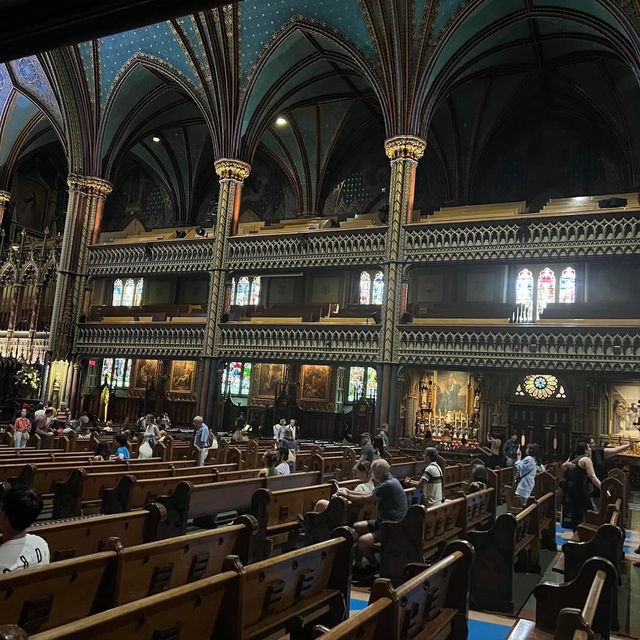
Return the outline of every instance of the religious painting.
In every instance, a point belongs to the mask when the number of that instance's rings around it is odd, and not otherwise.
[[[329,399],[330,395],[330,377],[331,367],[323,365],[303,365],[301,369],[301,400],[318,400],[325,401]]]
[[[611,387],[610,402],[610,430],[613,435],[624,435],[637,437],[638,433],[638,422],[640,419],[640,382],[636,383],[616,385]]]
[[[185,360],[173,361],[171,366],[170,383],[169,389],[171,393],[193,393],[195,385],[196,367],[195,361]]]
[[[261,363],[257,366],[258,370],[257,374],[257,383],[258,389],[257,396],[274,398],[280,387],[284,381],[284,364]]]
[[[14,189],[13,198],[15,208],[14,215],[18,224],[32,230],[39,231],[43,230],[43,223],[45,219],[48,197],[48,189],[38,177],[27,175],[20,175],[16,180]]]
[[[140,390],[144,391],[155,385],[158,361],[142,359],[136,361],[135,372],[133,390]]]
[[[469,374],[464,372],[446,371],[437,371],[436,376],[436,410],[443,413],[461,411],[466,413],[467,407],[467,403],[469,379]]]

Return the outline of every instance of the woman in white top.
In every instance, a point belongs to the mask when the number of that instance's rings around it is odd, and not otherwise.
[[[371,471],[371,463],[366,460],[360,460],[353,468],[353,474],[360,482],[354,489],[355,492],[368,493],[373,491],[374,487]],[[314,507],[314,511],[317,513],[323,512],[329,504],[329,500],[319,500]]]
[[[278,463],[276,467],[276,475],[291,475],[291,470],[288,463],[289,453],[289,449],[286,447],[278,447]]]
[[[152,414],[147,414],[145,421],[146,425],[143,434],[143,441],[139,449],[139,458],[151,458],[153,454],[153,448],[159,439],[160,437],[160,431]]]

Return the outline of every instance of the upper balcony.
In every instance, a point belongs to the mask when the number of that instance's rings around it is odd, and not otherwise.
[[[207,272],[211,267],[213,261],[214,243],[213,230],[200,230],[208,235],[200,236],[195,228],[186,228],[182,230],[170,229],[161,229],[148,232],[139,231],[135,232],[128,227],[123,232],[115,233],[106,232],[101,235],[99,244],[89,246],[88,261],[88,275],[94,277],[153,275]],[[184,231],[184,236],[179,232]]]
[[[399,325],[398,359],[401,363],[440,366],[538,369],[549,370],[621,372],[636,373],[640,364],[640,330],[637,319],[588,320],[540,321],[536,324],[511,324],[507,319],[435,318],[417,318],[410,324]]]
[[[551,200],[537,213],[525,213],[525,202],[445,208],[438,211],[426,221],[406,225],[405,255],[408,262],[419,263],[534,259],[539,258],[574,258],[580,256],[640,255],[640,226],[638,194],[615,194],[608,196],[581,197]],[[601,209],[598,203],[620,197],[619,206]]]
[[[377,359],[380,326],[375,324],[352,324],[334,325],[319,323],[284,322],[280,319],[273,318],[269,323],[230,323],[220,325],[219,355],[223,357],[272,361],[291,360],[297,361],[370,363]]]
[[[375,216],[358,216],[354,219],[341,222],[338,228],[329,218],[303,218],[285,221],[268,226],[263,223],[246,223],[239,228],[240,235],[229,238],[228,269],[236,271],[256,271],[280,269],[294,269],[320,267],[334,267],[378,264],[384,259],[386,244],[386,226],[380,225]]]
[[[197,357],[203,352],[206,318],[175,318],[170,322],[152,322],[151,318],[143,317],[136,321],[133,317],[122,317],[116,322],[111,323],[101,322],[87,322],[79,324],[76,335],[75,350],[77,354],[96,356],[163,357]]]

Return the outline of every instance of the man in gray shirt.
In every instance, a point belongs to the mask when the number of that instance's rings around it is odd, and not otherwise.
[[[408,509],[407,499],[403,487],[397,479],[391,475],[389,463],[384,458],[373,462],[371,469],[374,485],[373,492],[355,492],[342,487],[337,490],[339,494],[358,506],[377,502],[377,519],[356,522],[353,526],[359,537],[358,544],[361,553],[367,560],[369,564],[367,572],[372,574],[377,572],[379,568],[373,548],[374,544],[379,541],[379,526],[382,521],[393,521],[397,522],[403,519]]]

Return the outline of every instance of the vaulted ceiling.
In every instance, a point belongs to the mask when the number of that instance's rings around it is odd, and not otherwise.
[[[534,198],[586,182],[638,186],[640,165],[637,115],[640,104],[640,12],[636,0],[344,0],[245,0],[232,8],[216,9],[88,42],[60,51],[0,65],[0,188],[5,188],[17,158],[47,144],[59,144],[68,158],[69,170],[115,180],[124,161],[141,163],[168,191],[180,222],[193,218],[212,195],[207,193],[214,159],[231,155],[252,162],[257,155],[276,166],[288,182],[296,211],[322,211],[332,190],[380,145],[379,163],[384,163],[383,138],[400,133],[420,134],[428,140],[428,151],[420,166],[417,197],[426,208],[447,202],[482,200],[500,191],[506,197]],[[584,164],[558,184],[551,184],[567,148],[573,161]],[[525,173],[531,163],[546,163],[550,169]],[[275,126],[277,116],[284,116],[287,126]]]

